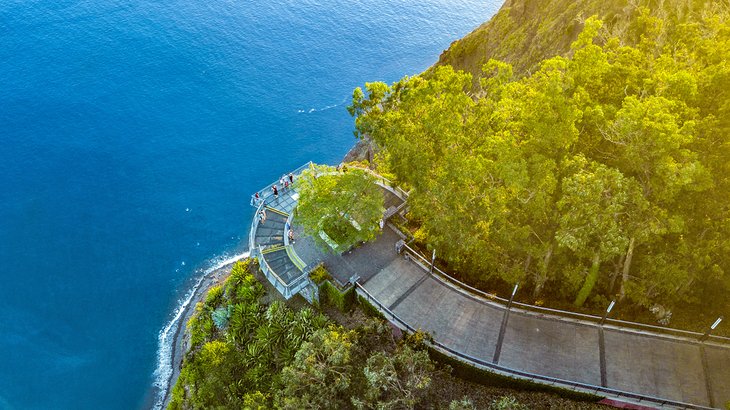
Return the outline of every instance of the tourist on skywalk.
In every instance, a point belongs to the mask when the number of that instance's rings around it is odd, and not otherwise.
[[[294,233],[292,229],[289,229],[288,232],[288,236],[289,242],[293,244],[294,242]]]
[[[275,199],[278,199],[278,190],[276,185],[274,185],[273,184],[272,189]]]
[[[290,172],[288,175],[289,180],[290,184],[293,184],[293,180],[294,178],[293,173]]]
[[[259,213],[261,224],[264,224],[266,220],[266,216],[267,217],[265,209],[262,209]]]

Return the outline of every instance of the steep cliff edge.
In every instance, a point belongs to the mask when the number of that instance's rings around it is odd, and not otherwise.
[[[535,71],[541,60],[557,55],[569,55],[571,44],[582,30],[585,19],[596,14],[604,22],[603,37],[617,36],[627,45],[636,44],[640,39],[642,31],[637,16],[640,7],[647,7],[652,14],[669,23],[662,28],[666,32],[672,31],[678,22],[693,21],[710,7],[728,7],[728,1],[684,0],[680,1],[628,0],[506,0],[499,12],[491,19],[461,39],[454,42],[440,56],[436,65],[451,65],[456,69],[470,72],[476,76],[480,74],[482,65],[491,58],[501,60],[512,64],[516,73],[522,75]]]

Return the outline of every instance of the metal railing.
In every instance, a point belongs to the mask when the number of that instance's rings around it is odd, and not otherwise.
[[[679,337],[696,342],[703,333],[622,320],[606,318],[600,316],[575,312],[539,306],[513,301],[511,306],[516,306],[528,311],[536,313],[542,316],[550,316],[564,318],[570,318],[578,322],[600,323],[603,319],[605,324],[612,324],[618,327],[649,331],[655,333],[669,334],[675,337]],[[434,277],[443,282],[447,282],[477,298],[484,299],[503,305],[508,303],[509,299],[484,292],[456,279],[434,266],[432,272]],[[405,243],[402,249],[413,257],[424,270],[431,272],[431,262],[422,255]],[[730,338],[711,334],[707,339],[725,345],[730,344]]]
[[[307,272],[305,271],[291,283],[287,284],[269,265],[264,256],[262,247],[256,245],[256,232],[260,223],[259,218],[259,213],[273,195],[272,186],[280,182],[276,180],[259,191],[259,198],[257,201],[254,194],[251,197],[251,203],[256,209],[252,222],[249,235],[249,248],[251,251],[251,256],[255,257],[259,260],[259,264],[264,275],[280,294],[282,294],[287,300],[306,286]],[[304,170],[309,168],[313,163],[310,161],[290,172],[295,175],[299,175]],[[285,243],[287,237],[284,231]],[[287,221],[290,222],[291,214]]]
[[[262,248],[259,246],[257,254],[259,260],[259,264],[262,271],[264,275],[275,288],[287,299],[291,296],[285,295],[288,288],[287,284],[283,281],[269,265],[262,253]]]
[[[513,301],[511,305],[543,315],[558,316],[562,318],[571,318],[579,321],[596,322],[602,322],[616,326],[672,335],[694,341],[703,336],[703,333],[680,329],[610,318],[593,315],[533,305],[521,302]],[[443,281],[449,282],[463,290],[485,299],[504,304],[508,303],[509,299],[484,292],[456,279],[434,266],[432,272],[434,276]],[[397,187],[388,179],[367,168],[353,167],[370,173],[381,181],[381,186],[388,189],[405,202],[410,194]],[[421,260],[423,269],[429,270],[430,262],[411,247],[405,245],[405,249],[411,254]],[[710,334],[706,339],[723,344],[730,344],[730,337],[719,336]],[[406,203],[400,205],[398,211]]]
[[[480,368],[485,368],[494,373],[532,382],[549,385],[585,393],[601,395],[606,394],[618,398],[626,398],[640,402],[648,402],[652,405],[669,406],[702,410],[708,410],[713,408],[704,406],[687,403],[605,387],[541,375],[507,367],[480,359],[452,348],[435,340],[425,342],[430,346],[451,357]],[[417,330],[381,303],[359,283],[355,283],[357,294],[364,298],[387,318],[403,330],[415,333]]]
[[[272,187],[279,184],[279,180],[277,180],[258,191],[260,197],[259,198],[258,202],[262,203],[273,195]],[[304,170],[309,168],[313,163],[310,161],[299,167],[289,172],[296,176],[300,174]],[[251,206],[258,207],[258,204],[254,194],[252,194],[250,202]],[[283,187],[279,187],[279,191],[283,189]],[[284,174],[288,176],[288,172]]]
[[[255,255],[259,261],[260,267],[265,276],[278,292],[280,292],[287,300],[307,286],[309,269],[304,271],[290,283],[286,283],[270,266],[266,260],[261,247],[258,247]]]
[[[249,248],[252,253],[256,251],[255,239],[256,233],[259,223],[259,213],[264,205],[265,205],[265,201],[262,200],[258,205],[254,214],[250,230],[249,239]],[[250,255],[253,256],[255,255]]]
[[[392,181],[368,168],[347,165],[350,168],[361,170],[366,172],[370,174],[375,177],[378,181],[380,186],[390,191],[396,196],[405,202],[408,197],[408,193],[399,187],[396,186]]]
[[[300,291],[306,287],[309,281],[308,278],[308,271],[303,271],[302,274],[288,285],[288,289],[290,296],[292,296]]]

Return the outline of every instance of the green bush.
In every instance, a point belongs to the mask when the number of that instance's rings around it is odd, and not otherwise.
[[[219,305],[223,298],[223,289],[221,285],[217,285],[210,288],[206,297],[205,303],[206,307],[214,309]]]
[[[294,312],[281,303],[275,302],[270,305],[262,303],[261,298],[265,293],[264,289],[250,272],[256,265],[246,262],[237,264],[225,284],[211,289],[204,300],[196,305],[196,311],[187,324],[193,346],[185,356],[181,373],[172,391],[169,409],[202,408],[231,408],[254,409],[271,408],[272,393],[278,390],[277,384],[281,369],[291,363],[302,344],[308,341],[313,333],[331,326],[326,318],[307,309]]]
[[[341,291],[328,280],[321,283],[320,288],[320,302],[323,304],[327,304],[335,307],[342,312],[347,312],[353,308],[355,301],[355,287],[351,286],[346,289]]]
[[[191,350],[201,344],[210,339],[213,335],[215,329],[210,310],[203,305],[203,303],[198,303],[196,306],[196,311],[189,320],[187,324],[188,331],[190,332],[191,342]]]
[[[490,410],[528,410],[528,407],[525,405],[520,403],[512,396],[505,396],[493,401],[490,406]]]
[[[465,396],[460,400],[454,400],[450,402],[449,406],[449,410],[476,410],[476,407],[473,403],[469,398]]]
[[[222,306],[213,311],[212,315],[212,319],[216,326],[219,330],[223,330],[227,327],[233,308],[231,304],[227,306]]]
[[[310,274],[310,278],[315,284],[319,285],[326,280],[330,280],[331,276],[325,268],[321,265],[318,265]]]

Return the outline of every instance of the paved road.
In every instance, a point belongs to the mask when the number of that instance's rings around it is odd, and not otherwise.
[[[543,375],[698,405],[721,408],[730,400],[730,346],[707,344],[607,326],[602,330],[594,323],[562,320],[512,308],[505,323],[505,308],[501,305],[472,296],[430,274],[419,265],[394,254],[395,237],[389,235],[378,240],[379,244],[364,252],[369,253],[374,248],[391,254],[389,263],[385,264],[383,255],[378,260],[381,268],[364,282],[364,287],[385,306],[414,328],[420,328],[432,334],[435,340],[463,353],[507,367]],[[601,365],[601,350],[605,353],[605,366]]]

